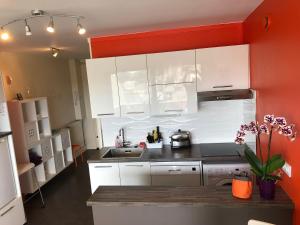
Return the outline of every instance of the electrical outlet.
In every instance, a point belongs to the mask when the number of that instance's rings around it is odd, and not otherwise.
[[[286,162],[284,166],[283,165],[282,169],[287,175],[287,176],[291,178],[292,176],[292,169],[291,165],[290,165]]]

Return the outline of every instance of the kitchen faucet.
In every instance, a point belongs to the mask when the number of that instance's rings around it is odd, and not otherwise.
[[[122,147],[129,147],[131,143],[130,141],[126,141],[125,138],[125,129],[123,128],[122,127],[119,131],[119,136],[123,137],[122,138]]]

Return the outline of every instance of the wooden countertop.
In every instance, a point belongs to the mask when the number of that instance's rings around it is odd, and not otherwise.
[[[279,186],[276,191],[276,199],[269,201],[260,199],[259,190],[254,190],[251,200],[242,200],[233,197],[231,193],[231,187],[217,187],[213,186],[195,187],[168,187],[146,186],[107,186],[105,187],[99,187],[87,202],[87,206],[140,206],[140,207],[152,205],[163,207],[172,207],[187,206],[198,207],[207,206],[232,208],[251,207],[262,208],[277,207],[285,209],[294,209],[294,204],[284,191]]]

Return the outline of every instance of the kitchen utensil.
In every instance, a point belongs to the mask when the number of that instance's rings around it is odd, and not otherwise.
[[[183,131],[179,129],[178,131],[174,133],[170,136],[171,140],[170,144],[172,149],[176,149],[184,147],[189,147],[191,144],[191,136],[189,131]]]

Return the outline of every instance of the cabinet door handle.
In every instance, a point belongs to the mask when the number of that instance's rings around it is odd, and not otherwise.
[[[143,167],[145,165],[124,165],[127,167]]]
[[[112,166],[94,166],[94,168],[112,168]]]
[[[180,169],[172,169],[168,170],[168,172],[180,172],[182,170]]]
[[[220,96],[216,97],[216,100],[228,100],[232,99],[232,96]]]
[[[110,115],[114,115],[116,113],[104,113],[102,114],[97,114],[97,116],[103,116]]]
[[[13,205],[12,207],[11,207],[4,212],[0,215],[2,217],[12,210],[14,207]]]
[[[165,112],[182,112],[185,110],[181,109],[169,109],[165,110]]]
[[[143,114],[145,112],[142,111],[140,112],[128,112],[125,114]]]
[[[214,86],[212,87],[216,89],[221,88],[229,88],[234,86],[232,85],[223,85],[219,86]]]
[[[0,138],[0,143],[4,143],[5,141],[5,139],[3,137],[1,140]]]

